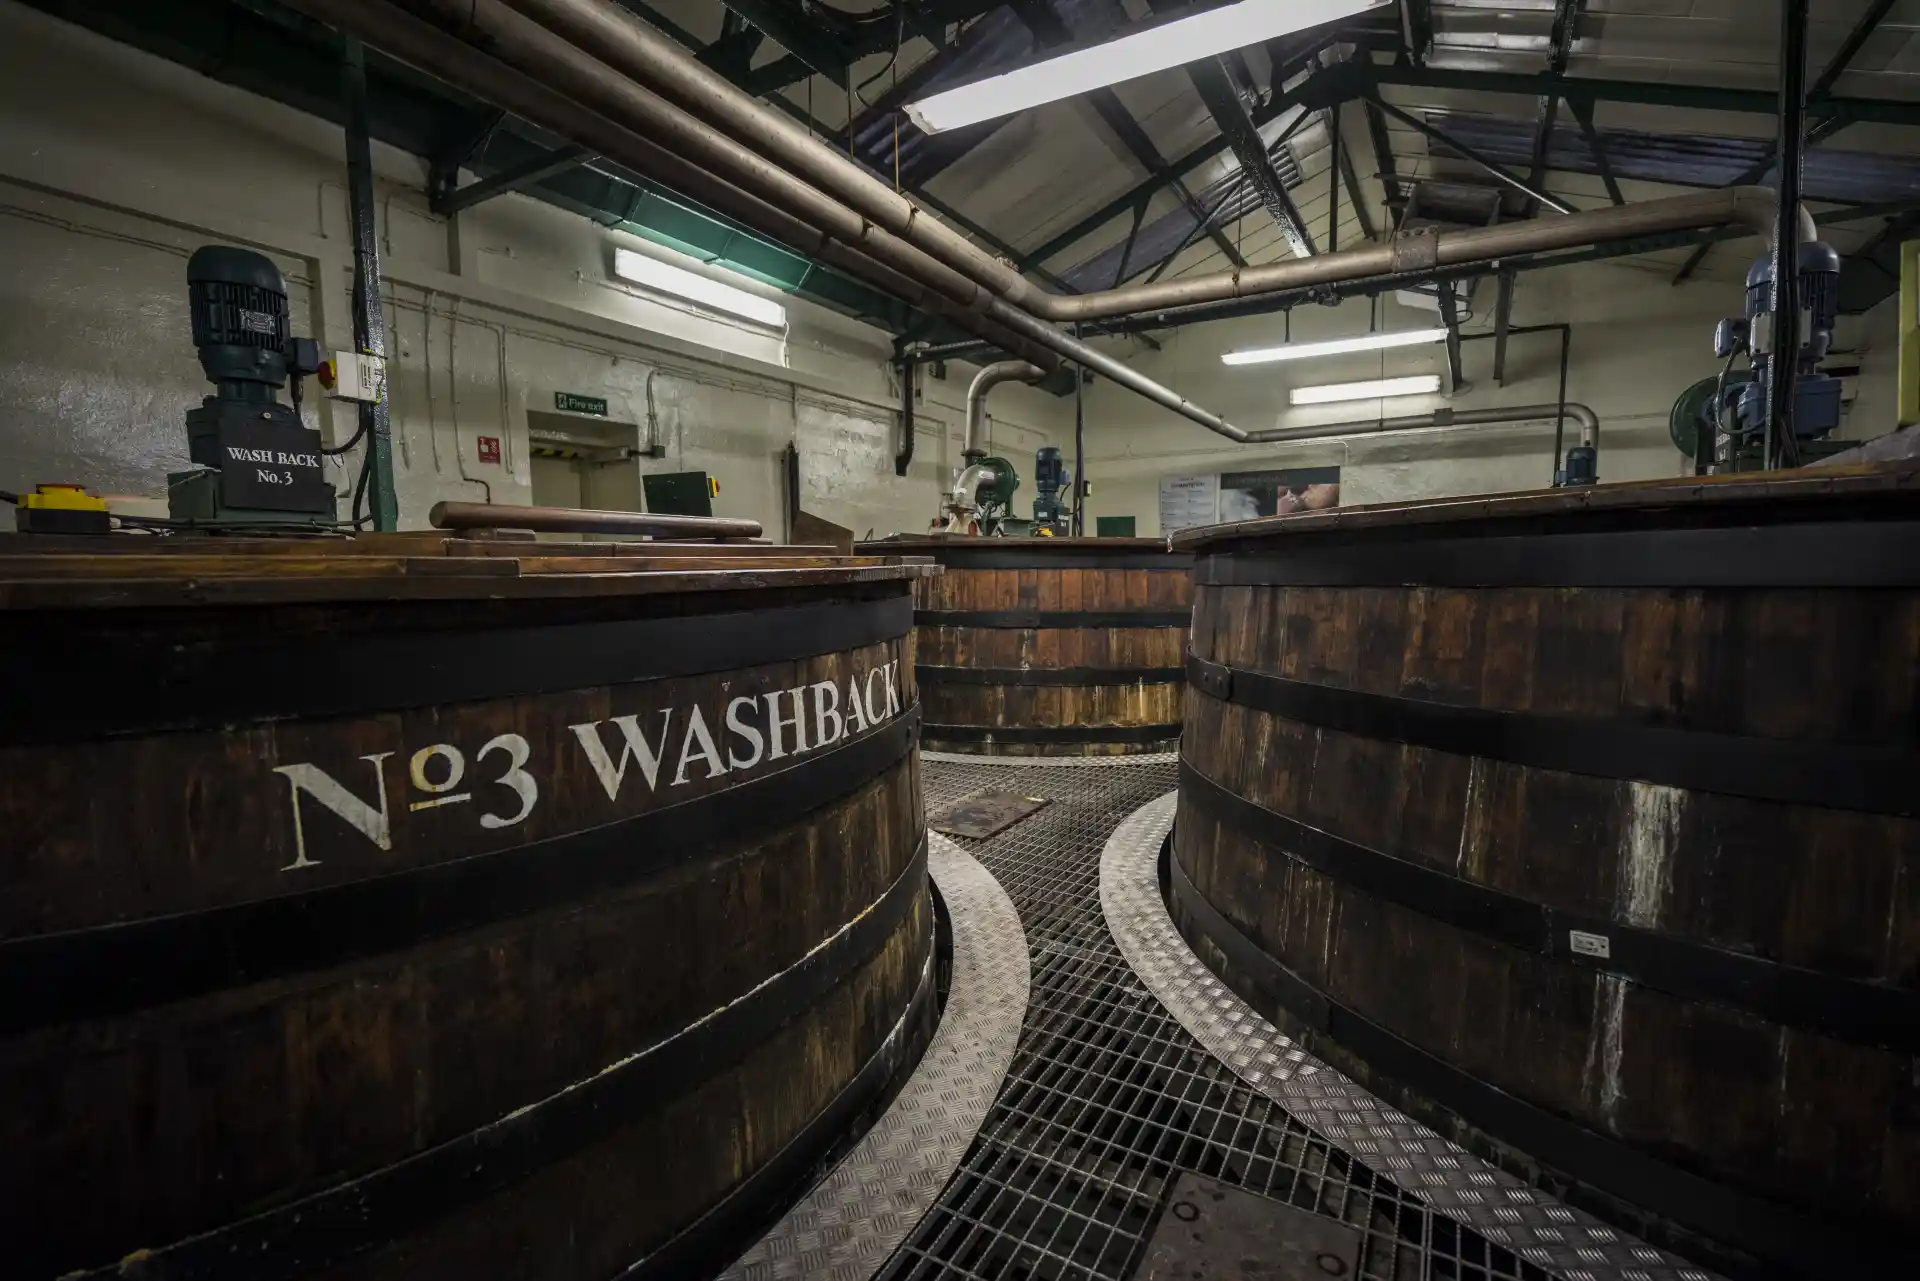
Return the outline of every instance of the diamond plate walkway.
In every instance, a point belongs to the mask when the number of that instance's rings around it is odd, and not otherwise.
[[[1544,1281],[1711,1281],[1710,1276],[1602,1227],[1607,1239],[1574,1237],[1598,1226],[1531,1191],[1527,1210],[1504,1202],[1510,1180],[1424,1130],[1417,1136],[1438,1146],[1421,1166],[1373,1131],[1403,1143],[1418,1129],[1297,1049],[1216,982],[1208,988],[1156,926],[1141,877],[1170,821],[1177,760],[1171,755],[1094,761],[987,759],[927,753],[925,781],[929,813],[989,789],[1048,799],[1047,808],[984,841],[957,841],[1004,889],[1024,931],[1032,975],[1025,1019],[1004,1078],[957,1170],[909,1231],[881,1178],[869,1203],[842,1190],[830,1221],[811,1220],[806,1251],[796,1239],[739,1277],[856,1277],[828,1265],[832,1236],[902,1237],[872,1275],[895,1281],[1124,1281],[1139,1262],[1176,1171],[1188,1169],[1344,1222],[1362,1234],[1360,1275],[1373,1281]],[[1106,889],[1134,895],[1117,914],[1119,941],[1102,909],[1102,859],[1126,861],[1129,881]],[[861,1203],[892,1217],[884,1235],[860,1228]],[[1303,1091],[1344,1083],[1350,1094],[1292,1097],[1281,1088],[1292,1081]],[[1558,1249],[1535,1230],[1567,1230]],[[1481,1194],[1485,1213],[1466,1211]]]

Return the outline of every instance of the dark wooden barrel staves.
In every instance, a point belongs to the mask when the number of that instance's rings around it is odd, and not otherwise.
[[[0,546],[0,1183],[8,1277],[272,1278],[689,1277],[723,1266],[897,1083],[931,1032],[932,940],[910,651],[912,568],[847,558],[571,555],[549,543],[519,555],[402,538],[345,551],[67,556]]]
[[[1346,1073],[1448,1134],[1690,1256],[1760,1276],[1920,1276],[1920,493],[1920,473],[1857,472],[1614,487],[1297,516],[1212,528],[1175,541],[1195,551],[1196,604],[1169,896],[1182,933],[1229,983]]]
[[[863,545],[862,551],[931,557],[945,569],[916,586],[916,670],[926,715],[925,744],[928,748],[994,755],[1114,755],[1169,750],[1179,736],[1182,664],[1191,598],[1190,557],[1152,539],[987,538],[895,538]]]

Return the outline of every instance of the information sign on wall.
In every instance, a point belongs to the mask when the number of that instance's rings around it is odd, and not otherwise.
[[[558,391],[554,395],[555,406],[558,411],[594,415],[604,417],[609,414],[609,402],[604,398],[594,397]]]
[[[1215,475],[1196,476],[1167,476],[1160,479],[1159,510],[1160,528],[1162,535],[1170,535],[1181,530],[1215,523],[1220,478]]]

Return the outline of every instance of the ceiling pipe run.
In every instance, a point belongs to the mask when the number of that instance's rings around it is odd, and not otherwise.
[[[855,230],[841,241],[797,212],[824,213],[840,207],[801,196],[790,204],[775,204],[721,178],[714,169],[685,159],[557,91],[546,81],[510,66],[383,0],[293,0],[295,7],[426,72],[825,263],[838,268],[1053,372],[1061,364],[1058,352],[1014,334],[981,316],[980,289],[956,273],[925,272],[925,258],[891,237],[863,242]],[[843,218],[839,230],[850,231]]]
[[[966,421],[963,458],[983,452],[980,442],[984,435],[987,393],[994,387],[1007,382],[1035,382],[1047,376],[1045,371],[1025,361],[1004,361],[985,366],[973,377],[966,394]]]
[[[1065,357],[1217,432],[1236,433],[1238,429],[1147,377],[994,296],[983,288],[683,113],[494,0],[408,0],[408,7],[435,15],[431,22],[383,0],[290,0],[295,6],[443,79],[785,243],[856,274],[968,329],[1051,373]],[[592,100],[584,103],[549,86],[562,84]],[[666,149],[668,141],[687,148],[685,156]],[[595,108],[618,113],[618,122]]]
[[[1490,228],[1413,235],[1348,251],[1187,279],[1063,297],[1038,289],[773,111],[761,107],[638,21],[600,0],[403,0],[408,9],[432,15],[429,23],[385,0],[292,0],[297,7],[776,239],[874,282],[901,281],[900,295],[1047,369],[1056,352],[1236,442],[1248,434],[1047,322],[1096,319],[1435,268],[1478,265],[1510,257],[1646,235],[1738,225],[1763,234],[1772,228],[1774,195],[1765,188],[1726,189]],[[528,12],[597,40],[590,52],[525,16]],[[709,117],[704,125],[634,80],[644,79]],[[832,179],[831,195],[794,176],[797,168]],[[1801,235],[1812,237],[1812,220],[1801,210]],[[592,56],[603,52],[620,63],[616,68]],[[741,132],[730,137],[714,120]]]
[[[633,14],[603,0],[512,0],[513,7],[565,37],[569,42],[642,83],[712,127],[751,146],[955,270],[966,274],[1016,306],[1032,311],[1044,294],[1012,267],[972,243],[850,159],[820,141],[797,122],[760,103]]]
[[[1021,277],[1012,266],[988,254],[777,111],[761,105],[638,18],[604,0],[443,0],[473,8],[478,4],[506,3],[554,30],[580,49],[647,85],[692,114],[856,209],[860,214],[988,289],[1005,302],[1042,319],[1059,323],[1107,319],[1177,306],[1239,299],[1276,291],[1358,280],[1422,267],[1466,265],[1647,235],[1739,225],[1770,238],[1777,213],[1777,197],[1766,187],[1730,188],[1499,226],[1393,239],[1385,244],[1223,273],[1068,296],[1055,295]],[[1800,209],[1800,239],[1816,239],[1812,219]]]

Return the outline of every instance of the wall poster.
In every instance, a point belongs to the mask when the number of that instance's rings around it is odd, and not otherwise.
[[[1218,478],[1218,520],[1223,523],[1330,508],[1339,505],[1341,467],[1327,466],[1226,473]]]

